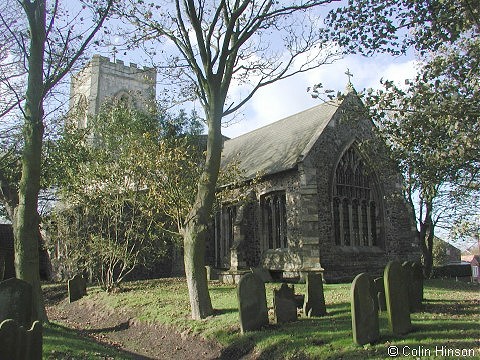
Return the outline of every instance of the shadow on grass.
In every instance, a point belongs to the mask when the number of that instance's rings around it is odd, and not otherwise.
[[[131,360],[155,360],[148,357],[122,350],[110,345],[102,343],[92,338],[85,336],[85,331],[71,329],[55,323],[50,323],[44,327],[43,334],[43,359],[53,359],[102,358],[109,358]]]
[[[126,321],[121,323],[117,325],[110,327],[101,328],[95,329],[90,329],[82,330],[82,333],[90,334],[105,333],[116,332],[126,330],[130,327],[129,320]]]
[[[238,313],[238,309],[233,308],[217,309],[218,308],[214,309],[214,316],[226,314],[233,313]]]
[[[479,285],[477,284],[466,282],[447,279],[427,279],[424,283],[425,287],[438,290],[446,290],[479,291]]]
[[[435,314],[447,313],[459,315],[467,315],[478,316],[479,312],[479,305],[480,305],[478,300],[468,300],[464,299],[460,302],[455,300],[428,300],[424,302],[423,312]]]
[[[470,348],[474,347],[473,339],[478,338],[478,324],[473,321],[468,322],[472,315],[478,315],[475,301],[463,300],[460,304],[452,300],[444,300],[426,304],[426,311],[412,315],[412,332],[402,336],[396,336],[390,332],[386,311],[382,312],[379,318],[380,330],[380,338],[376,344],[360,347],[353,344],[350,309],[350,303],[344,302],[328,306],[328,315],[323,317],[301,318],[295,322],[277,325],[270,325],[259,331],[248,333],[237,340],[222,353],[221,359],[240,359],[255,349],[255,358],[260,360],[281,359],[297,359],[301,360],[314,359],[381,359],[390,358],[387,347],[391,344],[400,348],[406,346],[406,350],[422,348],[436,350],[436,346],[441,346],[447,344],[455,348]],[[436,313],[449,314],[450,318],[437,317]]]

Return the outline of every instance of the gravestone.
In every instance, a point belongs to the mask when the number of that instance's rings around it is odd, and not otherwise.
[[[298,319],[294,288],[293,284],[291,287],[284,283],[283,282],[279,290],[274,289],[273,292],[274,293],[273,300],[275,321],[277,324],[281,323],[290,322],[296,321]]]
[[[327,314],[324,295],[323,286],[322,276],[320,273],[308,272],[305,277],[306,281],[306,292],[303,309],[304,313],[306,317],[319,316],[323,316]]]
[[[263,326],[268,324],[268,312],[264,282],[253,273],[246,273],[240,278],[237,289],[237,295],[239,307],[240,326],[242,334],[247,331],[258,330]]]
[[[377,292],[374,283],[368,274],[363,273],[356,276],[352,282],[351,293],[351,309],[352,323],[353,339],[356,344],[363,345],[376,342],[379,338],[380,334],[379,329],[378,308],[376,299],[377,297]]]
[[[32,323],[32,310],[33,306],[32,301],[32,288],[30,284],[22,280],[14,278],[11,278],[0,282],[0,321],[11,319],[15,320],[19,326],[22,326],[26,328],[30,327]]]
[[[4,256],[0,254],[0,280],[1,282],[4,278],[5,268],[5,260]]]
[[[217,269],[216,269],[211,266],[207,266],[209,265],[205,266],[207,276],[207,280],[219,280],[219,275]]]
[[[274,281],[273,280],[271,274],[269,270],[265,268],[258,267],[252,269],[252,272],[261,279],[265,283]]]
[[[80,299],[87,294],[86,287],[86,280],[80,275],[78,274],[68,281],[68,288],[69,300],[70,304],[72,302]]]
[[[42,326],[39,321],[35,321],[29,330],[25,330],[25,328],[18,325],[16,321],[12,319],[7,319],[0,323],[0,359],[17,360],[42,360]]]
[[[377,301],[379,311],[386,311],[386,304],[385,295],[384,282],[383,277],[379,277],[379,278],[374,279],[374,283],[376,291]]]
[[[413,262],[411,265],[412,271],[412,279],[413,285],[412,283],[413,306],[414,311],[420,311],[423,307],[423,284],[424,278],[423,273],[423,269],[421,264],[417,262]]]
[[[413,262],[409,261],[406,261],[402,263],[402,267],[404,271],[404,275],[406,276],[407,282],[406,280],[408,297],[409,309],[410,313],[414,312],[415,306],[414,301],[415,303],[415,297],[413,285],[413,267],[412,269]]]
[[[401,264],[395,261],[391,261],[387,265],[384,271],[384,281],[385,293],[388,317],[390,329],[395,335],[399,335],[405,334],[411,331],[411,321],[410,316],[408,295],[407,278]]]

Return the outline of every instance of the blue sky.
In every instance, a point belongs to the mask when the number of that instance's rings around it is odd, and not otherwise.
[[[358,55],[350,55],[331,64],[324,65],[319,68],[273,84],[261,89],[257,93],[244,108],[241,115],[236,117],[237,122],[223,129],[224,136],[234,137],[288,116],[303,111],[320,103],[321,99],[313,99],[307,92],[307,88],[319,83],[323,84],[324,88],[343,92],[348,82],[348,78],[345,73],[348,69],[353,75],[351,81],[357,91],[361,91],[365,88],[379,88],[381,78],[392,80],[402,85],[407,78],[413,78],[416,73],[415,61],[411,56],[395,57],[384,55],[369,58]]]

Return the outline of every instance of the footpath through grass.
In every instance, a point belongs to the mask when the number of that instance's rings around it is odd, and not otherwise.
[[[161,279],[157,280],[133,282],[124,285],[124,292],[109,295],[97,288],[90,289],[88,298],[114,309],[125,307],[134,311],[139,320],[170,325],[181,331],[201,334],[206,338],[218,341],[225,347],[224,358],[237,358],[252,351],[261,359],[384,359],[396,354],[400,357],[428,359],[480,358],[480,324],[479,286],[465,283],[443,280],[430,280],[425,283],[425,310],[411,315],[414,331],[404,336],[395,337],[390,333],[385,312],[380,315],[381,340],[376,344],[360,347],[353,344],[351,327],[350,306],[350,284],[339,284],[325,285],[325,293],[328,315],[320,318],[308,318],[300,317],[298,322],[279,325],[270,325],[265,329],[241,335],[239,331],[236,291],[235,287],[216,283],[210,283],[210,293],[216,314],[210,318],[200,321],[190,320],[190,314],[187,290],[184,279]],[[278,284],[266,284],[267,296],[267,304],[271,309],[273,290]],[[304,293],[305,285],[295,284],[295,293]],[[48,329],[45,341],[47,350],[52,338],[48,338]],[[270,322],[273,323],[273,313],[270,312]],[[126,358],[117,354],[114,358]]]

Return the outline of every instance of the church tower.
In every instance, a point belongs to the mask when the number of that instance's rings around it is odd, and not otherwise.
[[[128,104],[139,110],[147,112],[153,110],[155,105],[155,96],[156,72],[154,68],[145,67],[141,68],[131,62],[129,66],[119,59],[112,63],[109,58],[98,55],[94,55],[91,61],[80,71],[76,75],[72,76],[71,84],[70,111],[77,111],[79,115],[77,118],[79,128],[85,128],[87,125],[88,117],[99,113],[101,107],[105,102],[113,100],[119,100]]]

